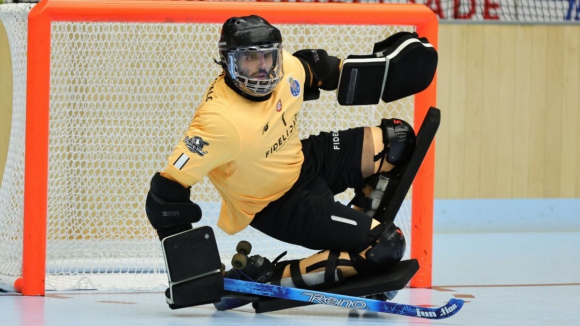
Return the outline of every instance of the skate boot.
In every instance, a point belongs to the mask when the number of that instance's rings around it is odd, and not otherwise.
[[[252,247],[247,241],[243,241],[238,244],[237,249],[238,253],[232,257],[232,262],[233,268],[226,272],[224,277],[227,278],[262,283],[267,283],[271,279],[274,264],[264,257],[258,255],[248,256]],[[237,293],[226,293],[219,302],[213,304],[217,310],[227,310],[239,307],[258,300],[257,296],[245,295]]]
[[[254,255],[248,258],[244,268],[240,269],[235,267],[226,272],[224,278],[229,278],[262,283],[268,282],[271,276],[273,267],[271,262],[266,258],[259,255]]]

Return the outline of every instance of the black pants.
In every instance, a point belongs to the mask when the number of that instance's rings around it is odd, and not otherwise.
[[[335,201],[334,196],[350,188],[362,188],[364,184],[361,168],[361,161],[364,136],[364,128],[356,128],[338,132],[324,133],[302,140],[303,151],[305,158],[299,178],[290,190],[278,200],[272,202],[257,214],[250,225],[264,233],[278,240],[316,250],[333,249],[343,251],[361,251],[367,247],[370,242],[369,232],[372,218]]]

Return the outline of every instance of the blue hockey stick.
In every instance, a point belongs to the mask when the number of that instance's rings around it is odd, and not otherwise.
[[[292,300],[319,304],[323,304],[340,307],[366,310],[370,311],[431,319],[440,319],[447,318],[454,315],[462,308],[464,301],[460,299],[453,298],[446,305],[436,308],[426,308],[418,306],[388,302],[359,297],[355,297],[324,292],[273,285],[225,278],[224,281],[224,289],[229,291]]]

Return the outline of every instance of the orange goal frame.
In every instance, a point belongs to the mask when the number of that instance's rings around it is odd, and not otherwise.
[[[259,14],[273,24],[305,23],[312,24],[401,25],[414,26],[421,37],[426,37],[437,49],[438,31],[438,18],[427,6],[414,4],[306,3],[164,1],[156,0],[44,0],[34,7],[29,15],[28,50],[26,152],[24,190],[24,224],[23,269],[22,277],[15,281],[14,288],[24,295],[45,295],[46,241],[47,229],[49,123],[51,23],[56,21],[81,22],[222,23],[229,17],[253,14]],[[420,269],[411,282],[411,287],[431,287],[434,180],[434,143],[430,149],[413,184],[411,233],[412,231],[411,257],[419,260]],[[436,106],[436,77],[425,91],[415,95],[415,109],[414,126],[420,126],[429,106]]]

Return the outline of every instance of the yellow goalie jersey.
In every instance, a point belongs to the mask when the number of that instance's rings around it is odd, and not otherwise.
[[[298,178],[304,158],[302,153],[297,124],[297,115],[302,105],[305,76],[305,71],[300,61],[285,50],[283,56],[284,77],[272,92],[270,99],[260,102],[251,101],[239,95],[226,85],[223,74],[218,77],[208,89],[185,135],[179,142],[168,159],[168,164],[161,174],[186,186],[194,185],[207,175],[222,196],[222,206],[217,226],[230,235],[242,230],[249,225],[256,213],[260,212],[267,204],[279,198],[289,190]]]

